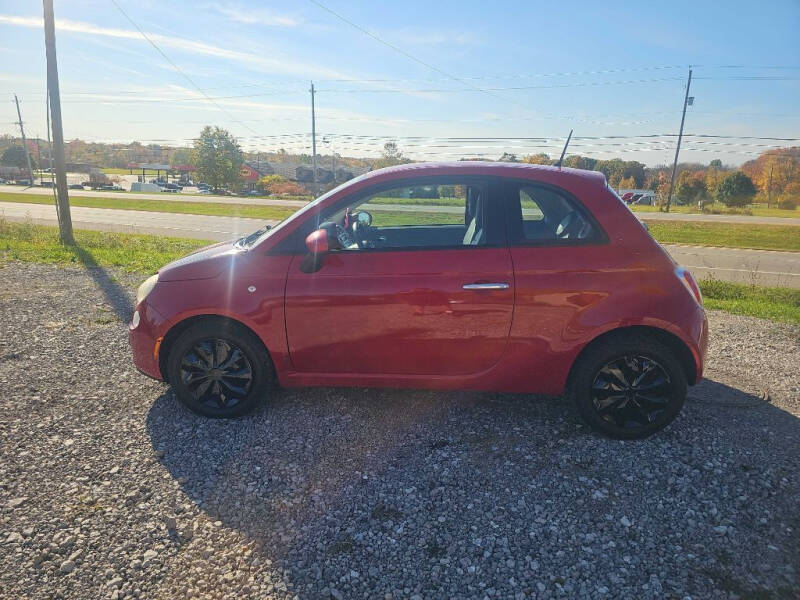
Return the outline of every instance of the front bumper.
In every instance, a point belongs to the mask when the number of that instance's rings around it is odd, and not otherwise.
[[[129,326],[129,341],[132,351],[134,364],[139,371],[148,376],[158,380],[164,380],[159,364],[159,349],[163,336],[163,332],[166,328],[164,319],[145,299],[137,306],[134,318]]]

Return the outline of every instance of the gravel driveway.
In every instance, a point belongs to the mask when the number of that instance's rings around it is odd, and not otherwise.
[[[681,598],[796,598],[800,581],[800,419],[800,328],[711,312],[712,343],[707,380],[693,390],[682,416],[663,433],[643,442],[616,442],[589,433],[563,400],[493,394],[331,389],[281,391],[255,415],[232,422],[204,420],[179,407],[166,386],[138,374],[132,367],[124,322],[138,278],[102,272],[9,263],[0,266],[0,563],[0,597],[7,598]],[[758,401],[768,387],[771,403]]]

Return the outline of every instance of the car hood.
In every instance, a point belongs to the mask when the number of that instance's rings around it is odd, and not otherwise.
[[[159,270],[159,281],[183,281],[215,278],[225,270],[230,268],[235,260],[246,250],[236,246],[234,242],[223,242],[202,248],[184,257],[166,265]]]

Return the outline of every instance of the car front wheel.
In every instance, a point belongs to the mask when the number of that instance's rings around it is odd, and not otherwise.
[[[209,417],[220,418],[236,417],[251,411],[269,390],[272,370],[269,356],[258,338],[247,329],[234,323],[220,321],[216,322],[200,322],[187,328],[173,344],[168,359],[169,380],[178,399],[193,411]]]
[[[662,429],[672,422],[682,409],[687,393],[686,374],[671,350],[659,341],[644,334],[620,334],[600,341],[581,355],[573,369],[568,387],[568,393],[584,421],[597,431],[616,439],[638,439],[647,437]]]

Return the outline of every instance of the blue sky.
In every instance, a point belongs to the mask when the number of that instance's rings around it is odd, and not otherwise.
[[[274,2],[116,0],[124,11],[201,90],[196,89],[145,39],[111,1],[56,0],[57,38],[65,137],[107,141],[153,141],[186,146],[206,123],[232,130],[246,149],[310,151],[309,81],[316,81],[318,117],[319,151],[374,157],[390,136],[412,157],[448,159],[464,155],[495,157],[506,151],[524,154],[540,151],[556,154],[570,127],[576,129],[572,152],[603,158],[618,156],[651,164],[671,162],[675,138],[633,137],[677,132],[688,65],[695,65],[691,94],[696,98],[687,115],[686,133],[745,137],[689,138],[681,159],[705,162],[717,157],[735,165],[780,142],[747,137],[800,138],[800,3],[796,0],[761,2],[521,2],[487,3],[483,1],[391,2],[323,0],[325,6],[402,51],[393,50],[310,1]],[[13,92],[20,96],[28,134],[45,136],[45,57],[40,3],[0,0],[0,133],[15,133]],[[543,137],[545,142],[494,140],[447,142],[441,137]]]

